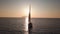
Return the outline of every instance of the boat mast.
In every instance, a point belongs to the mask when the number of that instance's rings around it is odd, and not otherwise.
[[[29,6],[29,14],[28,18],[30,19],[28,19],[30,24],[31,20],[31,3]]]

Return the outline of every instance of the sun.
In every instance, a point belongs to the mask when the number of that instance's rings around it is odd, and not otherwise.
[[[28,16],[29,12],[29,7],[26,7],[24,10],[25,16]]]

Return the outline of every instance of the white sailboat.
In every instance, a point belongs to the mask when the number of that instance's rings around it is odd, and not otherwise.
[[[28,25],[28,31],[31,31],[32,30],[32,26],[31,17],[31,3],[29,6],[29,11],[28,22],[29,22]]]
[[[28,31],[32,30],[32,26],[31,19],[31,5],[30,3],[29,8],[28,17],[26,17],[26,31]]]

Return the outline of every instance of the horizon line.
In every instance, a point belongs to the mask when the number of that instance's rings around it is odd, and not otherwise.
[[[27,18],[25,17],[0,17],[1,18]],[[52,17],[39,17],[42,18],[54,18]],[[34,18],[40,18],[38,17],[31,17]],[[56,18],[58,17],[53,17]],[[59,16],[59,18],[60,18],[60,17]]]

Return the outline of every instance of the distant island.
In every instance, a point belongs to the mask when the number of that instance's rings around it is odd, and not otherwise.
[[[28,16],[23,16],[21,17],[0,17],[1,18],[26,18]]]

